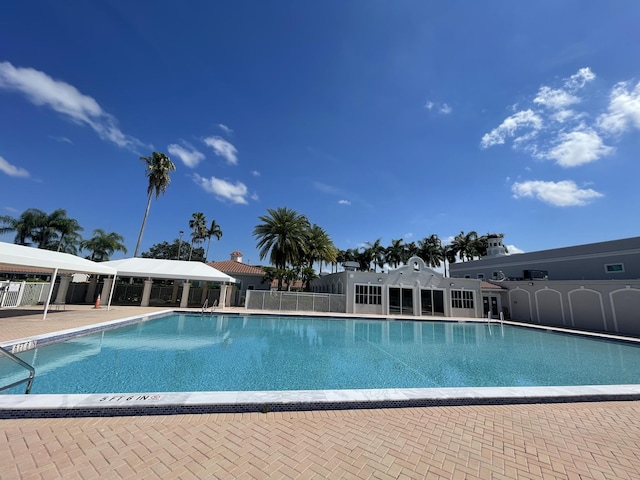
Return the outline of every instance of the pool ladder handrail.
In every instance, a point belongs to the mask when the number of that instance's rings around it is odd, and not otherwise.
[[[27,384],[25,394],[29,394],[30,393],[34,377],[35,377],[35,368],[10,352],[1,347],[0,348],[0,353],[5,355],[11,360],[28,370],[29,370],[29,375],[27,378],[19,380],[10,384],[0,387],[0,391],[6,390],[26,382]]]
[[[201,315],[204,315],[208,307],[208,298],[206,298],[201,310]],[[218,304],[218,300],[214,300],[214,301],[211,306],[210,312],[212,315],[215,308],[216,308]]]

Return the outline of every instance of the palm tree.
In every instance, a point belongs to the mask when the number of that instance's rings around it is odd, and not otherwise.
[[[31,208],[24,211],[17,219],[10,216],[0,216],[0,221],[5,225],[0,228],[0,234],[15,232],[14,243],[20,245],[28,245],[30,244],[26,241],[30,239],[33,240],[34,235],[37,235],[37,230],[42,224],[47,215],[42,210]]]
[[[257,246],[261,260],[269,256],[270,263],[278,269],[286,270],[288,265],[296,265],[303,256],[309,223],[307,217],[287,207],[280,207],[276,209],[268,209],[268,215],[260,216],[259,220],[263,223],[254,226],[253,236],[258,240]],[[282,279],[278,277],[278,289],[282,289]]]
[[[322,273],[322,263],[333,263],[337,255],[337,250],[329,236],[324,229],[315,224],[313,224],[308,230],[305,250],[307,262],[309,267],[312,267],[315,262],[319,262],[319,272]]]
[[[302,283],[302,287],[304,291],[310,291],[310,282],[315,279],[319,277],[319,276],[312,267],[306,266],[308,267],[303,267],[300,271],[300,278]]]
[[[368,247],[367,249],[370,250],[370,254],[372,261],[374,265],[374,272],[377,271],[378,266],[382,268],[384,264],[384,258],[385,248],[381,244],[381,237],[374,242],[373,243],[369,242],[365,242]]]
[[[343,263],[348,260],[346,260],[346,251],[338,249],[336,252],[336,256],[333,263],[332,264],[332,273],[337,272],[338,270],[338,265]]]
[[[471,260],[478,255],[476,247],[478,236],[476,232],[472,231],[466,234],[462,230],[454,239],[452,243],[452,247],[458,254],[462,261]]]
[[[419,255],[427,265],[434,267],[440,267],[442,261],[444,261],[444,256],[441,241],[436,234],[432,234],[432,235],[422,240],[418,240],[419,251]]]
[[[196,212],[192,214],[192,218],[189,222],[189,226],[191,229],[191,244],[189,256],[189,261],[191,261],[194,244],[199,244],[205,240],[208,230],[206,225],[207,223],[205,215],[201,212]]]
[[[175,170],[176,168],[170,158],[163,153],[153,152],[151,156],[147,157],[140,157],[140,159],[146,163],[145,173],[148,179],[148,185],[147,189],[148,199],[144,217],[135,250],[134,257],[138,256],[140,246],[149,211],[153,193],[155,192],[156,200],[160,194],[164,194],[170,182],[170,172]]]
[[[361,252],[357,250],[355,256],[355,261],[359,262],[359,270],[365,272],[370,270],[371,262],[373,261],[372,250],[364,248]]]
[[[211,238],[215,236],[218,241],[222,237],[223,233],[216,221],[212,219],[211,227],[208,229],[207,234],[208,243],[205,258],[205,262],[207,261]]]
[[[395,268],[403,261],[403,252],[404,248],[403,243],[403,239],[392,239],[390,246],[386,248],[385,253],[385,259],[387,263]]]
[[[64,244],[65,246],[65,251],[74,250],[77,252],[77,248],[82,240],[79,232],[84,230],[75,219],[68,218],[66,210],[62,209],[57,209],[45,218],[38,235],[39,247],[51,250],[61,251]]]
[[[94,229],[92,238],[81,243],[82,248],[91,251],[91,255],[85,257],[93,261],[108,261],[110,256],[117,251],[121,251],[126,254],[127,250],[124,244],[124,237],[114,232],[107,233],[101,229]]]

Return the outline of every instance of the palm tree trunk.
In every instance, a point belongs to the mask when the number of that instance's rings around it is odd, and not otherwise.
[[[207,262],[209,249],[211,240],[211,236],[209,236],[208,239],[208,244],[206,252],[204,261]]]
[[[152,198],[152,191],[149,191],[147,204],[141,228],[137,242],[134,254],[134,258],[138,256],[140,246],[143,234],[147,219],[150,208],[150,206]]]

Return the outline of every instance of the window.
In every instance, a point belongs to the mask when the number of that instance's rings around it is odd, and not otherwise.
[[[624,264],[620,263],[616,263],[618,264],[606,264],[605,267],[605,272],[608,273],[623,273],[624,271]]]
[[[473,291],[463,290],[452,290],[451,293],[452,308],[474,309],[474,298]]]
[[[355,284],[355,303],[358,304],[381,305],[382,293],[382,287],[378,285],[361,285]]]
[[[479,273],[478,275],[477,273],[477,279],[479,279],[483,280],[485,278],[483,273]]]

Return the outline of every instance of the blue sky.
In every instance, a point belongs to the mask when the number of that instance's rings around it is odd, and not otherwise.
[[[461,232],[502,233],[513,251],[531,251],[640,235],[638,215],[640,208],[640,3],[627,1],[565,0],[467,2],[383,1],[264,2],[50,1],[0,3],[0,214],[17,216],[27,208],[64,209],[84,227],[87,238],[95,227],[121,234],[132,256],[146,204],[146,178],[140,157],[158,151],[168,154],[177,166],[166,194],[152,203],[141,249],[177,238],[180,230],[187,231],[192,212],[200,211],[220,225],[224,237],[211,245],[210,259],[226,261],[233,250],[241,250],[247,263],[261,264],[252,230],[269,208],[290,207],[325,229],[339,249],[354,248],[380,238],[385,247],[394,239],[417,241],[434,233],[445,240]]]

